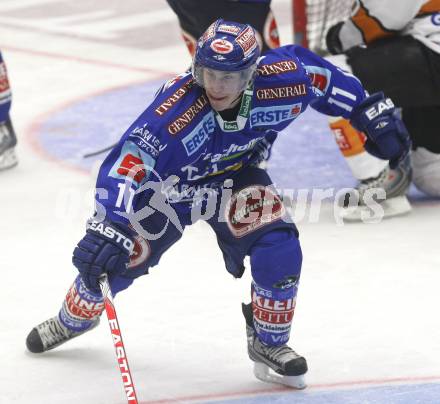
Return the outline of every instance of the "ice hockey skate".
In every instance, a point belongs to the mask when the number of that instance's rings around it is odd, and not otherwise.
[[[344,207],[341,211],[341,217],[348,221],[356,221],[367,220],[371,217],[372,211],[369,206],[368,197],[372,201],[378,203],[383,210],[383,218],[387,218],[401,215],[409,213],[412,209],[406,194],[411,183],[412,175],[412,171],[410,157],[408,156],[399,166],[394,169],[387,166],[381,171],[377,177],[371,178],[361,181],[353,193],[346,193],[343,203]],[[375,196],[378,190],[384,190],[383,198]]]
[[[246,328],[248,352],[250,358],[254,363],[254,376],[261,381],[280,384],[297,389],[304,389],[306,386],[304,379],[304,374],[308,371],[306,359],[299,355],[287,345],[275,346],[269,346],[262,343],[254,331],[252,309],[251,304],[242,304],[242,308],[243,314],[246,320]]]
[[[6,122],[0,122],[0,171],[3,170],[14,167],[18,162],[15,152],[15,148],[17,141],[14,130],[11,122],[9,118]]]
[[[55,348],[68,341],[89,331],[98,326],[100,321],[99,317],[93,322],[91,324],[89,328],[80,332],[74,332],[65,327],[60,321],[58,316],[55,316],[34,327],[27,337],[26,344],[28,350],[33,353],[41,353]]]

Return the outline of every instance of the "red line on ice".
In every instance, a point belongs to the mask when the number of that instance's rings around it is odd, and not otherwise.
[[[431,382],[440,381],[440,376],[423,376],[421,377],[403,377],[384,379],[357,380],[329,383],[316,384],[308,385],[305,390],[296,390],[286,387],[277,387],[262,389],[258,389],[246,391],[228,392],[222,393],[179,397],[156,400],[139,401],[141,402],[138,404],[146,404],[187,403],[185,404],[195,403],[208,400],[217,400],[231,398],[238,399],[242,397],[246,397],[262,395],[271,395],[291,392],[293,393],[303,391],[345,388],[356,386],[363,386],[384,385],[396,383],[410,383]]]

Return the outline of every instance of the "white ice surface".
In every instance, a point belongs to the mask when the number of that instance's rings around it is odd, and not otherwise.
[[[38,130],[38,123],[72,101],[115,88],[179,72],[188,66],[189,58],[179,36],[176,21],[164,2],[160,0],[116,2],[93,1],[91,11],[86,1],[62,2],[35,0],[9,0],[0,2],[0,48],[7,63],[14,96],[12,116],[19,139],[19,167],[0,174],[0,243],[2,325],[0,329],[0,353],[3,363],[0,372],[0,403],[34,404],[123,403],[124,397],[106,319],[99,328],[54,351],[38,356],[25,353],[25,337],[34,325],[56,314],[76,271],[70,263],[72,249],[84,233],[84,222],[90,212],[92,178],[48,159],[35,146],[34,137]],[[318,223],[303,222],[299,225],[304,256],[302,278],[291,341],[292,346],[307,358],[310,368],[307,379],[310,389],[332,389],[398,382],[440,381],[440,259],[439,248],[440,206],[438,202],[419,202],[410,215],[373,225],[358,224],[336,226],[330,206],[324,207]],[[226,272],[212,232],[202,223],[187,229],[180,243],[174,245],[150,275],[137,280],[131,288],[117,297],[116,304],[127,351],[139,397],[142,402],[178,402],[238,397],[247,393],[264,394],[277,388],[254,380],[246,353],[246,342],[240,302],[249,300],[249,272],[240,280],[233,280]],[[142,32],[135,17],[112,24],[116,8],[123,7],[124,14],[133,15],[136,4],[145,13],[154,12],[156,20]],[[282,33],[290,34],[288,1],[280,1],[277,6],[281,12]],[[83,13],[84,30],[77,19],[63,20],[59,18],[66,12]],[[135,33],[150,34],[146,41],[158,42],[143,48]],[[101,36],[93,30],[92,18],[100,18]],[[79,199],[64,203],[62,197],[69,193]]]

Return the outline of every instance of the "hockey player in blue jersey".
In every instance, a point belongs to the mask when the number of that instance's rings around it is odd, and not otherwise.
[[[163,253],[181,237],[185,227],[204,219],[215,232],[228,272],[237,278],[243,276],[245,256],[249,256],[253,281],[251,287],[252,303],[242,306],[246,324],[249,357],[255,362],[255,375],[263,380],[279,382],[297,388],[304,387],[303,376],[307,370],[307,361],[288,346],[301,270],[302,256],[297,229],[288,216],[282,200],[266,171],[258,167],[279,132],[297,118],[309,106],[325,114],[346,117],[369,137],[366,146],[371,152],[396,164],[405,156],[409,148],[408,134],[394,111],[393,102],[379,93],[367,96],[359,80],[306,49],[292,45],[268,51],[262,58],[252,26],[219,20],[212,24],[198,41],[191,72],[187,72],[164,84],[148,107],[128,129],[103,163],[98,176],[95,216],[89,220],[86,233],[73,252],[73,263],[80,272],[69,291],[58,315],[36,326],[27,337],[27,349],[36,353],[47,351],[97,326],[104,305],[98,282],[101,274],[108,274],[113,294],[128,288],[136,278],[147,273],[150,267],[157,265]]]

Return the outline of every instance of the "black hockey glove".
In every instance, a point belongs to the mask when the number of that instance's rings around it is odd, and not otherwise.
[[[352,112],[350,119],[351,124],[358,130],[364,132],[367,137],[365,148],[369,153],[381,159],[389,160],[389,164],[391,168],[395,168],[407,155],[410,149],[411,145],[410,137],[406,128],[399,116],[393,103],[390,98],[384,98],[384,93],[380,92],[372,95],[361,102]]]
[[[339,36],[341,29],[344,24],[342,21],[329,28],[326,35],[326,45],[329,52],[334,55],[343,53],[343,50],[341,41]]]
[[[104,272],[112,276],[119,275],[125,271],[134,247],[134,233],[126,226],[119,223],[111,223],[106,221],[100,222],[90,219],[87,224],[87,232],[83,239],[79,241],[77,246],[73,252],[72,262],[79,271],[87,288],[94,292],[100,292],[99,283],[99,278]]]

